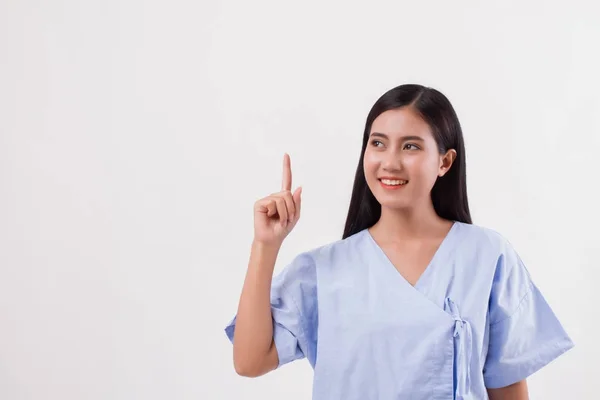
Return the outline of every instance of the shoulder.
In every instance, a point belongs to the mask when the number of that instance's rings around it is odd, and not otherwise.
[[[502,318],[495,314],[509,315],[511,311],[517,308],[523,298],[531,291],[533,284],[529,271],[515,248],[505,235],[491,228],[474,225],[463,224],[462,228],[464,232],[463,238],[477,247],[473,253],[478,262],[478,267],[485,264],[488,268],[491,286],[490,301],[492,312],[492,320],[498,320]],[[495,308],[506,309],[501,313],[494,312]],[[500,303],[501,307],[494,307]]]
[[[366,239],[365,235],[366,229],[346,238],[334,240],[312,248],[305,251],[297,255],[296,259],[312,265],[315,267],[322,267],[336,260],[351,257],[353,253],[360,251],[361,243]]]
[[[476,268],[481,277],[494,283],[507,282],[516,279],[523,282],[526,287],[529,279],[529,273],[516,249],[505,235],[492,228],[479,225],[460,223],[457,227],[456,241],[454,245],[456,251],[455,255],[463,265],[471,265]]]
[[[300,279],[306,282],[311,282],[316,281],[318,272],[324,270],[331,269],[334,265],[343,264],[350,260],[356,259],[356,257],[360,255],[361,247],[366,239],[364,230],[346,238],[334,240],[306,250],[296,254],[278,275],[277,279],[291,281]]]
[[[463,239],[475,240],[479,246],[501,247],[506,240],[506,238],[499,232],[489,227],[475,224],[469,224],[461,222],[456,222],[457,225]]]
[[[486,226],[457,222],[458,235],[460,239],[460,244],[469,246],[471,247],[479,252],[486,252],[487,254],[500,257],[500,256],[516,252],[513,246],[506,236],[496,230]]]

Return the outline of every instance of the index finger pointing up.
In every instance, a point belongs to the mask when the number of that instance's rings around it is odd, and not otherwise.
[[[282,190],[291,190],[292,179],[291,164],[290,158],[288,154],[286,153],[285,152],[283,163],[283,171],[282,186]]]

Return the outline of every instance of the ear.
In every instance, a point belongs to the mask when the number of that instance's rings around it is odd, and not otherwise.
[[[453,163],[456,158],[456,151],[453,149],[449,149],[445,154],[440,156],[440,164],[438,172],[438,176],[441,177],[445,175],[451,167]]]

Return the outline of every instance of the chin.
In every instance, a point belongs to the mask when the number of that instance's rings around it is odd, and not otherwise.
[[[382,195],[378,193],[374,195],[377,200],[381,205],[382,208],[395,209],[405,209],[410,208],[412,202],[405,196],[391,196],[387,194]]]
[[[411,208],[411,206],[409,202],[403,201],[391,201],[387,200],[389,201],[380,202],[382,209],[385,208],[391,210],[397,211],[404,210]]]

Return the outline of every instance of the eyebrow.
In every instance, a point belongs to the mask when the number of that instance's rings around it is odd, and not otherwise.
[[[422,137],[414,135],[407,135],[405,136],[401,136],[400,139],[403,140],[412,140],[424,142],[425,141]],[[380,137],[384,138],[389,139],[388,135],[378,132],[372,132],[370,136]]]

